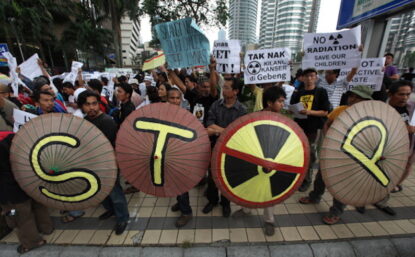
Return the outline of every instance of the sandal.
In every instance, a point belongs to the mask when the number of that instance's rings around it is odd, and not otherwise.
[[[331,214],[327,214],[329,215],[323,216],[322,220],[325,224],[330,225],[332,225],[338,223],[340,219],[340,217],[336,215]]]
[[[308,197],[303,197],[299,199],[299,203],[304,204],[316,204],[320,202],[315,200],[314,200],[307,196]]]
[[[19,254],[23,254],[28,252],[32,250],[40,247],[46,244],[46,240],[41,240],[38,245],[29,249],[30,248],[26,248],[22,245],[19,245],[17,249],[17,251]]]
[[[79,216],[74,216],[70,215],[62,216],[61,218],[61,222],[64,223],[69,223],[74,221],[80,218],[84,215],[84,213]]]
[[[398,185],[390,192],[393,193],[401,192],[403,189],[402,185]]]

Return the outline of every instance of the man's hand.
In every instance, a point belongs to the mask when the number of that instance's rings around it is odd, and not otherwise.
[[[211,54],[210,59],[209,69],[212,70],[216,69],[216,60],[214,56],[212,55]]]

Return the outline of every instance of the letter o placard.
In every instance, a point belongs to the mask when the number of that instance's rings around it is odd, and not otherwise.
[[[342,203],[358,207],[376,203],[384,199],[397,184],[406,176],[405,169],[409,153],[409,139],[405,123],[395,109],[380,101],[365,101],[356,104],[343,111],[334,121],[326,135],[321,149],[320,158],[321,171],[326,187],[333,196]]]
[[[228,199],[242,206],[252,208],[262,208],[272,206],[283,201],[295,192],[301,184],[308,169],[309,157],[309,149],[308,140],[299,126],[293,121],[282,115],[270,112],[263,111],[249,114],[238,119],[229,125],[219,138],[213,151],[211,165],[213,177],[217,186]]]

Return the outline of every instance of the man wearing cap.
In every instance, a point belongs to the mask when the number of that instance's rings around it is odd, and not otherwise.
[[[372,89],[366,86],[358,85],[349,91],[349,95],[347,100],[349,104],[340,106],[333,110],[327,117],[328,118],[323,128],[323,133],[326,134],[326,133],[336,118],[345,110],[354,104],[367,100],[372,100]],[[302,204],[316,204],[320,202],[321,198],[324,193],[325,189],[325,185],[321,174],[321,170],[319,170],[316,176],[314,183],[314,187],[308,196],[300,198],[299,202]],[[330,209],[329,214],[323,217],[323,222],[330,225],[336,223],[340,220],[340,216],[343,212],[345,205],[333,198],[333,205]]]
[[[14,120],[13,119],[13,110],[18,108],[15,104],[7,99],[6,95],[5,93],[4,95],[2,90],[6,90],[5,88],[1,88],[1,86],[5,86],[2,84],[0,84],[0,131],[12,131],[13,127]]]

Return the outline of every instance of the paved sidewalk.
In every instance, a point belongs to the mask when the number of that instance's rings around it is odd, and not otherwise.
[[[195,247],[189,246],[188,248],[174,247],[105,247],[83,246],[46,246],[21,255],[27,257],[122,257],[249,257],[253,256],[258,257],[376,257],[413,257],[415,254],[415,237],[407,237],[405,238],[357,240],[315,243],[291,244],[252,245],[246,246],[213,246]],[[16,251],[17,244],[7,245],[0,245],[0,256],[5,257],[12,257],[19,256]]]

